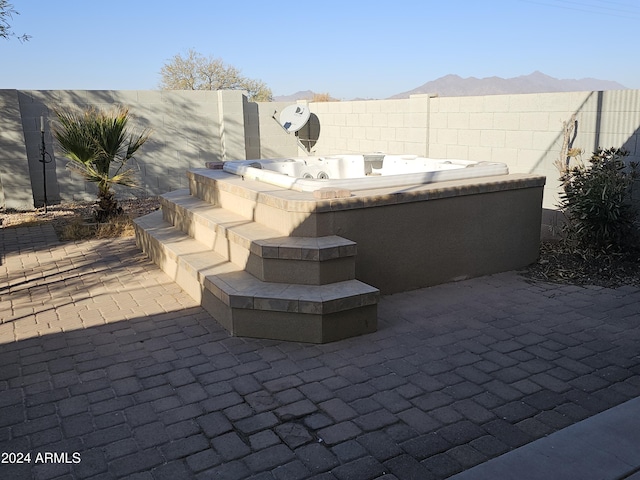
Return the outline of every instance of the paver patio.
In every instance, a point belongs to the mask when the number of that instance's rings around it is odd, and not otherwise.
[[[330,344],[316,345],[231,337],[198,305],[137,250],[133,238],[60,243],[50,226],[0,230],[0,452],[31,453],[31,464],[0,463],[0,479],[104,479],[117,478],[164,479],[250,478],[263,479],[443,479],[640,395],[640,289],[631,286],[614,289],[564,286],[529,281],[514,271],[385,297],[379,303],[379,332]],[[42,451],[68,455],[52,463],[35,462]]]

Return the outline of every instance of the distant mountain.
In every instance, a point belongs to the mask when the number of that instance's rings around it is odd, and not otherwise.
[[[494,77],[480,78],[472,77],[464,78],[453,74],[447,75],[426,83],[412,90],[394,95],[388,98],[393,99],[407,98],[411,95],[425,93],[434,93],[440,96],[463,96],[509,94],[582,91],[620,90],[628,88],[617,82],[592,78],[574,79],[558,79],[537,71],[530,74],[511,78]],[[282,102],[295,102],[299,100],[312,100],[317,93],[310,90],[305,90],[289,95],[275,96],[273,101]],[[352,100],[365,100],[360,97]]]
[[[496,76],[478,79],[474,77],[464,78],[457,75],[446,75],[407,92],[400,93],[389,98],[393,99],[408,98],[411,94],[434,93],[440,96],[463,96],[531,93],[611,90],[627,89],[617,82],[590,78],[578,79],[557,79],[535,70],[532,74],[507,79]]]

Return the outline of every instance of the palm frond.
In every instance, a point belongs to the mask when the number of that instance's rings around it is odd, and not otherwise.
[[[129,138],[129,143],[126,154],[125,159],[128,160],[132,158],[137,151],[150,137],[153,132],[149,129],[145,129],[136,137],[132,134]]]
[[[58,121],[58,125],[54,126],[54,135],[65,156],[76,162],[85,163],[93,161],[96,157],[98,150],[91,131],[91,127],[85,120],[85,116],[72,111],[55,110]]]
[[[110,192],[113,185],[121,185],[131,187],[137,186],[135,170],[125,167],[127,163],[152,134],[148,128],[137,134],[130,133],[127,126],[130,118],[128,107],[119,106],[108,110],[88,109],[82,112],[59,109],[55,111],[57,119],[53,133],[63,153],[70,161],[66,167],[80,175],[88,181],[97,184],[101,196],[112,196]],[[112,207],[116,208],[115,200]]]

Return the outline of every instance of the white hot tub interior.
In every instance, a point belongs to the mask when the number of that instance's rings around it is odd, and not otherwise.
[[[349,154],[339,155],[232,161],[225,162],[224,171],[283,187],[301,191],[313,191],[325,187],[345,188],[355,190],[437,182],[487,176],[508,174],[508,168],[504,163],[449,159],[435,159],[413,155],[392,155],[378,154],[362,155]]]

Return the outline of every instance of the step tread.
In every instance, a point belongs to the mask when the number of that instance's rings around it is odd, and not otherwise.
[[[299,259],[303,260],[320,261],[356,255],[356,243],[352,241],[336,235],[319,237],[293,237],[285,236],[269,227],[246,218],[238,214],[210,204],[190,194],[188,189],[174,191],[160,196],[167,201],[163,204],[169,208],[172,204],[179,208],[190,211],[200,222],[217,230],[231,240],[244,245],[255,254],[265,258]]]
[[[198,281],[219,298],[232,307],[265,310],[311,313],[328,313],[377,303],[378,289],[355,279],[322,285],[306,285],[264,282],[260,280],[170,224],[162,219],[162,213],[158,211],[134,220],[146,233],[162,244],[163,248],[198,277]]]

